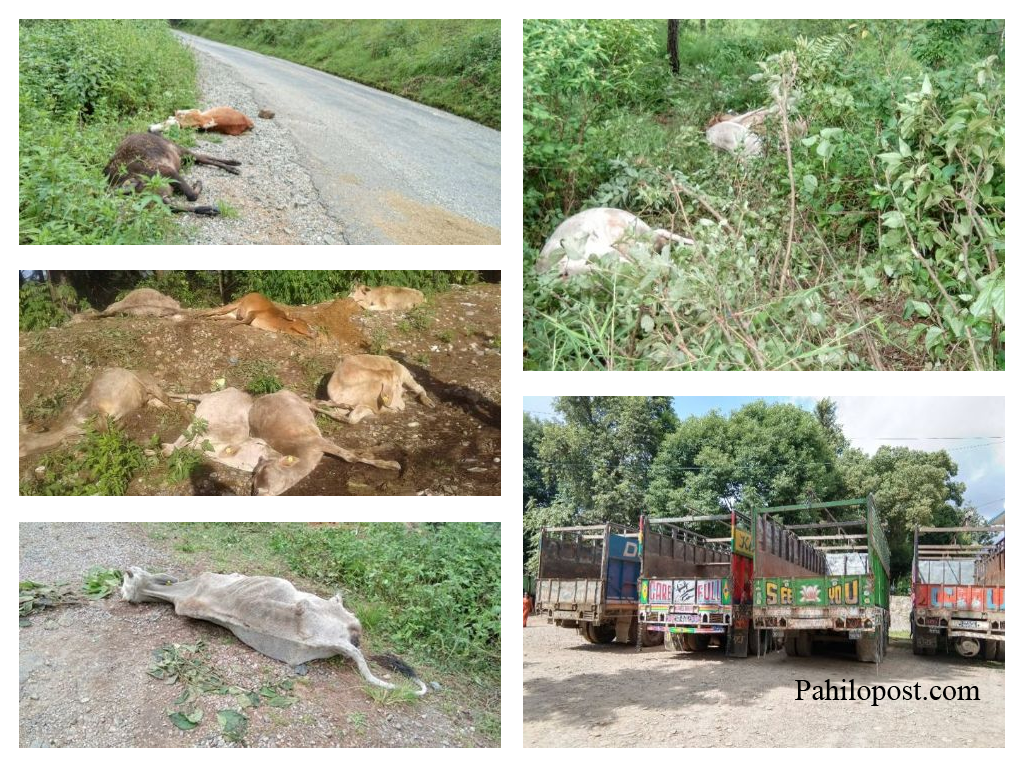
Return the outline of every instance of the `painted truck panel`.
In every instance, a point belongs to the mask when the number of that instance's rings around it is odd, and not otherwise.
[[[914,605],[921,607],[971,611],[994,611],[1005,612],[1005,587],[957,586],[926,584],[915,584]]]
[[[759,606],[793,606],[797,607],[816,606],[861,606],[868,607],[873,605],[873,578],[869,576],[857,575],[855,576],[827,576],[796,579],[767,577],[754,579],[754,605]]]

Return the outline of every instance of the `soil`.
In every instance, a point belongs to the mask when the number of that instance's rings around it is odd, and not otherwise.
[[[619,644],[590,645],[573,630],[554,627],[540,617],[531,617],[523,633],[524,659],[524,746],[531,747],[684,747],[1003,747],[1005,712],[1004,664],[949,656],[915,657],[907,640],[893,640],[881,665],[863,664],[837,650],[818,650],[808,658],[789,658],[780,650],[763,658],[726,659],[721,648],[698,653],[674,653],[660,646],[641,650]],[[874,708],[869,701],[812,701],[807,693],[797,702],[797,679],[841,686],[853,679],[856,685],[915,685],[927,696],[931,686],[978,686],[978,701],[882,701]]]
[[[32,625],[20,629],[19,659],[20,747],[271,747],[386,747],[497,746],[497,740],[477,731],[459,681],[441,679],[441,688],[409,703],[376,703],[365,690],[364,682],[352,664],[334,659],[311,662],[304,676],[240,643],[226,629],[175,615],[171,604],[129,604],[116,596],[71,607],[59,607],[31,617]],[[77,583],[91,564],[123,567],[134,564],[181,573],[181,564],[133,523],[23,523],[20,527],[20,578],[40,581]],[[183,689],[148,676],[153,651],[169,643],[190,644],[203,639],[210,651],[212,663],[228,683],[247,689],[291,677],[298,702],[287,708],[262,707],[245,709],[250,721],[243,744],[228,743],[220,733],[215,712],[221,709],[239,709],[233,696],[204,695],[201,702],[204,718],[194,730],[181,731],[166,716],[179,708],[173,702]]]
[[[325,457],[316,470],[290,490],[287,495],[500,495],[500,284],[457,286],[431,297],[413,313],[364,311],[347,298],[289,310],[321,330],[317,339],[267,332],[237,322],[187,315],[183,318],[117,317],[95,319],[20,335],[19,366],[20,404],[27,416],[35,418],[34,430],[52,426],[101,367],[116,366],[152,372],[167,392],[197,394],[212,391],[220,378],[227,386],[246,387],[256,366],[267,365],[283,386],[305,397],[326,397],[325,385],[341,354],[384,353],[406,366],[436,405],[430,409],[407,395],[404,412],[384,412],[355,426],[318,417],[322,434],[349,449],[372,449],[379,458],[398,460],[404,469],[395,472]],[[211,462],[184,482],[171,484],[162,465],[133,479],[128,495],[248,495],[250,475]],[[141,445],[157,434],[161,442],[173,442],[192,421],[193,406],[174,403],[170,409],[145,408],[123,419],[122,428]],[[41,463],[39,454],[20,460],[20,478],[28,478]],[[43,411],[39,403],[56,393],[65,395],[58,409]]]

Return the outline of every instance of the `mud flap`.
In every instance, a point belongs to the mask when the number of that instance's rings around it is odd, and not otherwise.
[[[747,658],[749,649],[748,638],[749,632],[754,631],[752,625],[752,605],[732,605],[732,625],[727,634],[726,655],[730,657]]]

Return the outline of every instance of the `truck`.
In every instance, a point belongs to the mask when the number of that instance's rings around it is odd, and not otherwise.
[[[596,525],[543,528],[541,533],[536,602],[536,611],[556,626],[575,629],[588,642],[598,644],[617,642],[647,646],[661,644],[662,635],[640,630],[637,614],[637,589],[640,566],[638,528],[606,522]]]
[[[837,643],[852,644],[859,662],[882,662],[888,645],[890,619],[889,602],[890,566],[889,548],[871,495],[861,498],[760,508],[752,511],[754,542],[754,590],[753,621],[755,629],[770,630],[781,636],[787,656],[810,656],[816,644]],[[818,522],[785,525],[780,518],[795,513],[817,512]],[[852,519],[837,520],[832,513],[839,512]],[[860,516],[850,516],[850,507],[860,511]]]
[[[739,658],[766,652],[771,632],[754,632],[750,625],[752,609],[753,546],[749,518],[732,510],[727,514],[667,518],[641,517],[639,538],[641,558],[639,590],[639,622],[649,633],[662,633],[666,649],[676,651],[704,651],[712,642],[725,648],[726,655]],[[686,528],[682,524],[726,527],[728,535],[711,538]]]
[[[953,527],[915,527],[912,575],[912,605],[910,618],[913,652],[917,655],[936,655],[941,638],[948,649],[949,642],[960,656],[970,658],[983,654],[987,660],[1005,661],[1005,537],[996,538],[1005,528],[1001,525]],[[962,538],[978,538],[978,534],[989,541],[960,542]]]

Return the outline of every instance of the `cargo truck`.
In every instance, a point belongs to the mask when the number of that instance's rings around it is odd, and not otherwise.
[[[626,526],[608,523],[601,525],[544,528],[541,534],[536,603],[537,612],[557,626],[576,629],[587,642],[601,644],[616,641],[630,644],[655,645],[662,643],[661,634],[640,630],[637,615],[637,588],[640,566],[638,529]]]
[[[839,642],[853,644],[858,661],[879,663],[886,653],[890,621],[889,608],[890,559],[888,547],[872,497],[755,509],[752,513],[754,538],[754,628],[773,631],[781,636],[788,656],[810,656],[816,644]],[[821,522],[785,525],[781,519],[788,514],[816,512]],[[851,507],[859,511],[859,516],[850,515]]]
[[[1005,537],[991,540],[1005,529],[1002,525],[955,527],[919,527],[915,529],[912,577],[912,606],[910,618],[913,652],[918,655],[935,655],[941,642],[951,644],[959,655],[969,658],[983,654],[986,659],[1003,661],[1005,657]],[[969,533],[989,541],[962,543],[959,539],[967,538]]]
[[[664,518],[642,517],[640,523],[640,542],[641,562],[639,592],[639,620],[642,628],[663,634],[666,649],[677,651],[704,651],[712,642],[725,647],[727,655],[737,657],[755,654],[766,650],[771,632],[755,633],[750,625],[752,605],[753,550],[749,519],[735,512],[727,514]],[[684,528],[682,524],[721,527],[725,536],[709,537]]]

